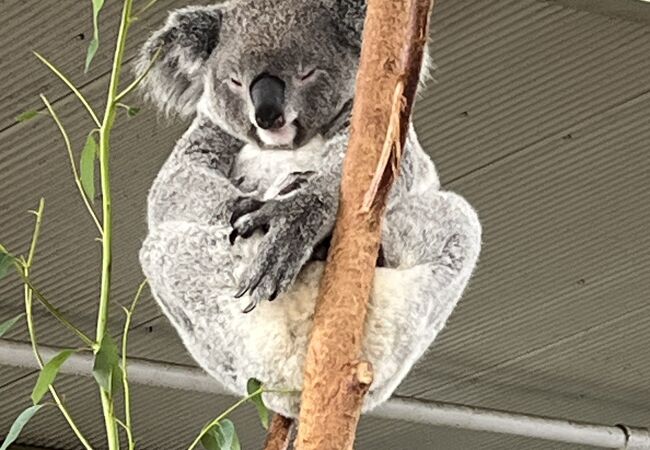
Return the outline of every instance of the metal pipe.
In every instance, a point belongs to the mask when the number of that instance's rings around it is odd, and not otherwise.
[[[130,381],[139,384],[177,389],[182,390],[197,391],[222,395],[233,395],[200,368],[156,362],[132,358],[128,359],[128,373]],[[30,345],[6,340],[0,340],[0,365],[6,365],[39,370]],[[60,369],[59,373],[88,377],[92,376],[93,356],[90,352],[72,354]],[[59,353],[60,349],[39,345],[39,350],[44,360],[49,360]]]
[[[648,430],[620,425],[610,426],[591,424],[561,419],[549,418],[439,402],[394,398],[367,414],[375,417],[463,429],[500,433],[603,448],[634,450],[650,450],[650,435]],[[233,395],[200,368],[154,362],[132,358],[129,362],[129,380],[135,383],[153,386],[226,395]],[[6,340],[0,340],[0,364],[38,370],[30,345]],[[73,354],[60,369],[60,373],[91,377],[93,360],[90,353]],[[60,350],[40,345],[41,352],[45,360],[51,359]]]
[[[434,402],[422,402],[414,400],[392,399],[372,412],[375,416],[393,419],[397,418],[408,421],[464,429],[517,435],[521,436],[575,444],[589,445],[597,447],[622,449],[626,448],[627,436],[621,427],[586,424],[573,421],[535,416],[467,406]]]

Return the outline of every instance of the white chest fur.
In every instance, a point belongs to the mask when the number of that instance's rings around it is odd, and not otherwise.
[[[238,181],[243,191],[255,191],[261,194],[267,191],[275,184],[284,179],[292,172],[317,171],[319,167],[323,149],[323,139],[315,138],[305,145],[297,149],[290,150],[276,149],[262,149],[251,144],[244,146],[238,156],[233,169],[232,179]]]

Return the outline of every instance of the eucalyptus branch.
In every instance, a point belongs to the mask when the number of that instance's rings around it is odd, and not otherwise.
[[[160,46],[156,51],[149,62],[145,70],[130,84],[120,93],[116,96],[115,101],[117,103],[121,101],[125,97],[133,91],[135,90],[148,74],[152,68],[162,49]]]
[[[39,351],[33,317],[34,296],[60,322],[78,336],[95,355],[93,371],[98,383],[106,432],[106,449],[111,450],[120,450],[119,426],[126,430],[129,450],[135,450],[135,441],[133,435],[127,365],[128,335],[135,309],[147,283],[141,284],[129,309],[125,308],[126,316],[122,341],[122,378],[125,400],[125,422],[115,416],[115,406],[111,384],[118,362],[117,350],[113,341],[106,339],[110,305],[112,266],[112,208],[110,166],[110,141],[118,109],[125,106],[119,101],[135,90],[151,70],[160,50],[156,52],[146,69],[120,93],[119,88],[129,26],[136,19],[132,14],[133,0],[124,0],[110,77],[106,105],[101,122],[88,101],[70,79],[39,53],[34,52],[35,56],[59,78],[75,95],[87,111],[97,128],[90,133],[97,133],[97,141],[90,134],[82,152],[80,167],[77,166],[69,135],[47,97],[40,94],[41,99],[58,128],[65,145],[75,183],[85,206],[99,232],[102,245],[101,282],[95,334],[97,339],[92,339],[71,323],[33,284],[30,275],[40,234],[44,204],[42,199],[36,214],[36,223],[28,255],[16,258],[0,247],[6,255],[2,262],[14,265],[23,282],[27,326],[34,355],[42,371],[32,396],[35,405],[25,411],[31,417],[44,404],[40,402],[47,386],[55,402],[84,448],[92,450],[88,441],[79,430],[53,385],[55,373],[72,351],[67,349],[45,364]],[[99,161],[102,201],[101,222],[92,205],[94,194],[93,173],[95,156]],[[93,1],[93,16],[94,38],[89,47],[86,60],[87,67],[98,48],[98,16],[104,1]],[[29,111],[16,120],[24,121],[40,113]],[[155,4],[157,0],[150,0],[139,13],[143,13]],[[136,108],[126,107],[129,117],[137,113]],[[28,420],[27,415],[20,415],[19,420]]]
[[[33,319],[33,290],[26,284],[24,284],[24,298],[27,326],[33,353],[38,365],[42,369],[44,365],[42,357],[39,352],[36,332]],[[44,199],[41,198],[38,209],[34,212],[36,219],[33,234],[27,259],[21,267],[22,274],[25,278],[29,278],[29,273],[33,264],[37,244],[40,234],[45,203]],[[48,389],[56,405],[62,414],[72,430],[86,450],[92,450],[92,448],[87,440],[82,434],[53,385],[49,385]]]
[[[83,188],[74,158],[71,142],[67,132],[63,126],[59,117],[48,100],[42,93],[40,96],[49,113],[55,122],[64,140],[75,182],[75,183],[84,203],[96,226],[101,235],[103,235],[103,230],[99,220]]]
[[[96,342],[102,342],[106,333],[109,311],[111,283],[112,249],[112,204],[110,170],[110,138],[116,115],[118,89],[132,9],[132,0],[124,0],[114,55],[104,115],[99,132],[99,159],[102,195],[103,222],[101,287],[96,329]],[[113,398],[101,388],[100,393],[109,450],[119,449],[120,445],[114,409]]]
[[[102,126],[96,114],[92,108],[89,103],[83,95],[70,80],[51,63],[44,57],[37,52],[32,53],[44,64],[61,80],[65,83],[68,87],[77,97],[86,109],[97,127]]]
[[[127,350],[128,336],[133,315],[136,307],[142,295],[143,291],[147,284],[146,279],[140,284],[133,301],[129,309],[125,308],[124,309],[126,316],[122,338],[122,377],[124,396],[125,423],[123,426],[127,432],[129,450],[134,450],[135,444],[132,434],[131,405],[130,407],[130,391],[128,379],[127,362]]]

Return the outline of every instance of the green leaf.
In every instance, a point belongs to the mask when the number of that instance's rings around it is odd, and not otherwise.
[[[21,413],[14,422],[11,427],[9,432],[5,438],[0,450],[7,450],[12,443],[16,441],[22,431],[22,430],[27,423],[44,405],[35,405],[28,408]]]
[[[0,324],[0,337],[1,337],[15,325],[24,315],[25,314],[21,314],[11,319],[6,321]]]
[[[217,434],[211,430],[204,434],[200,441],[205,450],[221,450],[220,444],[217,440]]]
[[[248,380],[247,385],[247,391],[248,395],[252,395],[254,393],[258,391],[262,388],[262,382],[254,378],[252,378]]]
[[[119,363],[114,369],[111,379],[111,389],[113,394],[122,392],[123,384],[122,385],[123,378],[122,380],[123,374],[122,369]]]
[[[90,133],[87,138],[84,148],[81,154],[80,171],[80,175],[82,187],[88,198],[91,202],[94,202],[95,192],[95,161],[97,157],[97,144],[94,137],[94,133]]]
[[[269,412],[263,401],[261,392],[250,399],[255,406],[257,410],[261,423],[264,429],[268,429],[269,425]],[[262,388],[262,384],[259,380],[253,379],[249,379],[247,383],[247,389],[248,395],[251,395],[258,391]]]
[[[208,431],[201,439],[201,443],[206,450],[241,450],[240,443],[233,422],[228,419],[224,419]]]
[[[11,255],[0,249],[0,280],[6,276],[14,267],[15,258]]]
[[[116,377],[121,377],[121,373],[119,365],[119,359],[117,347],[115,342],[107,332],[102,341],[100,347],[95,356],[93,368],[93,375],[97,383],[104,391],[110,395],[116,382]]]
[[[134,117],[140,112],[140,108],[136,107],[129,107],[127,110],[127,116],[130,117]]]
[[[49,387],[54,381],[62,364],[74,353],[74,350],[68,350],[70,349],[62,351],[50,360],[41,370],[38,378],[31,395],[32,400],[35,405],[39,403],[48,390]]]
[[[39,112],[35,110],[30,110],[22,113],[16,117],[16,121],[19,122],[24,122],[34,118],[35,117],[39,114]]]
[[[99,14],[104,4],[104,0],[92,0],[93,14],[93,37],[88,47],[85,65],[85,72],[88,72],[92,61],[99,47]]]

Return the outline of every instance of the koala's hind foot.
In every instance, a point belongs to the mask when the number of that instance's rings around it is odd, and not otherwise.
[[[460,298],[476,265],[481,245],[481,228],[477,215],[465,199],[453,193],[434,190],[410,196],[389,206],[386,214],[382,232],[382,242],[387,266],[395,269],[377,269],[374,295],[370,310],[381,310],[392,322],[376,325],[374,329],[367,331],[371,336],[386,334],[382,327],[389,326],[395,336],[408,336],[408,340],[401,338],[392,343],[392,352],[390,356],[374,354],[374,345],[367,345],[365,355],[369,360],[374,361],[376,377],[366,403],[374,406],[387,399],[427,348],[444,325]],[[411,290],[409,301],[394,314],[389,311],[396,308],[390,297],[400,295],[407,287]],[[408,328],[399,329],[400,325]]]

